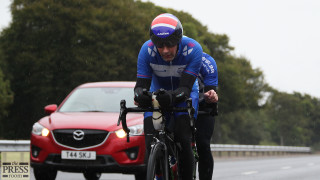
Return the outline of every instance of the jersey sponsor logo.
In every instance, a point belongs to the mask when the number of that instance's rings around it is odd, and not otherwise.
[[[183,66],[184,67],[179,67],[177,70],[178,73],[180,74],[184,71],[185,67]]]
[[[148,52],[151,57],[155,57],[155,56],[157,52],[157,50],[155,46],[154,46],[152,50],[149,46],[148,48]]]
[[[181,73],[183,72],[186,67],[186,65],[162,65],[150,63],[151,68],[152,66],[153,72],[154,74],[160,77],[181,77]]]
[[[209,75],[209,73],[213,74],[215,72],[214,67],[211,63],[210,60],[206,59],[208,58],[202,57],[202,61],[203,61],[202,65],[206,70]]]
[[[189,49],[187,45],[183,48],[183,50],[182,54],[185,56],[189,55],[189,53],[190,55],[193,50],[193,48]]]

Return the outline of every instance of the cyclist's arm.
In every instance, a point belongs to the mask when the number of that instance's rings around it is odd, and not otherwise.
[[[212,57],[207,54],[204,53],[204,57],[202,60],[202,66],[200,72],[203,78],[204,84],[205,85],[204,90],[204,96],[206,104],[205,107],[211,109],[211,114],[216,115],[217,115],[217,108],[218,96],[217,92],[218,82],[218,73],[217,66],[215,61]]]
[[[196,78],[196,77],[191,75],[184,72],[183,72],[181,77],[179,87],[174,91],[174,95],[176,96],[175,102],[178,103],[184,101],[186,97],[190,97],[190,95],[194,82]]]
[[[137,78],[136,84],[134,89],[140,88],[143,89],[147,89],[145,90],[149,91],[151,83],[151,79],[143,78]]]
[[[144,88],[145,89],[148,91],[149,91],[151,83],[152,77],[152,70],[150,66],[150,55],[148,52],[148,44],[150,44],[150,40],[146,42],[145,42],[143,46],[142,46],[138,56],[137,67],[137,79],[136,84],[134,89],[135,99],[135,104],[138,105],[140,105],[136,102],[139,95],[141,96]],[[147,100],[150,98],[144,97],[145,100]]]
[[[146,41],[141,48],[138,56],[137,67],[137,78],[150,79],[151,81],[152,77],[152,69],[150,65],[150,61],[151,57],[149,53],[148,52],[148,48],[150,49],[148,45],[152,41],[148,40],[150,41]],[[140,85],[139,83],[138,85]]]
[[[175,102],[179,103],[185,100],[185,97],[190,97],[190,94],[195,81],[199,73],[202,59],[202,48],[200,44],[195,41],[191,41],[192,44],[193,42],[193,48],[190,54],[188,54],[188,63],[185,70],[182,73],[180,80],[179,86],[174,92],[176,98]]]
[[[204,91],[204,96],[206,103],[212,104],[210,103],[216,103],[218,100],[217,88],[218,84],[218,76],[217,67],[213,58],[209,57],[210,61],[209,60],[207,65],[206,63],[207,69],[206,74],[203,75],[204,81],[204,86],[205,84]]]
[[[205,101],[205,106],[208,111],[213,116],[217,116],[218,114],[218,100],[217,87],[215,86],[205,86],[205,91],[204,95]]]

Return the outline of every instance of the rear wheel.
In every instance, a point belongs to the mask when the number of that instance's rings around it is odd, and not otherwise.
[[[57,170],[49,168],[38,167],[34,167],[33,169],[34,175],[36,180],[55,180],[57,174]]]
[[[151,150],[148,162],[147,173],[147,180],[152,180],[156,178],[156,175],[160,175],[164,177],[163,179],[168,179],[168,157],[166,157],[163,145],[159,143],[155,145]]]
[[[100,172],[86,171],[84,172],[83,173],[83,174],[86,180],[99,180],[101,176],[101,173]]]

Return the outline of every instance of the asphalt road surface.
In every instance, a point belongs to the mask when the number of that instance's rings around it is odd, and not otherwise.
[[[258,159],[232,160],[222,161],[216,163],[213,178],[215,180],[320,180],[320,155],[312,155],[308,156],[299,156],[281,157],[277,157]]]
[[[320,180],[320,155],[305,155],[303,156],[261,157],[255,158],[237,158],[227,159],[215,158],[215,167],[213,175],[213,180]],[[84,180],[83,174],[79,173],[67,173],[59,171],[56,180]],[[112,174],[102,174],[101,180],[134,180],[134,175]],[[33,172],[31,170],[31,180],[34,180]]]

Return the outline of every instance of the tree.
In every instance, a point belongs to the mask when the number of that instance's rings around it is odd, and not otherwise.
[[[49,103],[60,103],[70,90],[83,83],[90,81],[135,80],[136,59],[140,46],[145,40],[145,24],[139,21],[143,15],[138,10],[134,1],[112,0],[108,1],[100,0],[91,1],[87,0],[80,1],[76,0],[65,1],[61,0],[54,1],[46,0],[35,1],[31,0],[15,0],[11,7],[13,20],[9,28],[5,29],[1,35],[1,47],[6,57],[7,69],[15,96],[13,106],[10,111],[10,116],[5,124],[11,131],[5,134],[9,137],[28,137],[32,124],[43,115],[42,108]]]
[[[4,58],[4,57],[0,48],[0,124],[2,124],[8,116],[8,108],[13,102],[13,93],[11,90],[9,81],[5,75],[2,69],[3,68],[5,67]],[[2,133],[4,130],[3,126],[0,126],[0,140],[3,135]]]
[[[307,101],[303,102],[304,97],[297,93],[293,94],[293,95],[286,93],[274,91],[272,96],[271,96],[267,106],[270,117],[272,121],[272,125],[269,130],[272,132],[273,138],[274,141],[281,145],[298,145],[302,146],[305,145],[310,144],[311,140],[311,134],[313,132],[308,129],[308,125],[310,122],[309,116],[306,116],[308,110],[310,110],[306,102]]]
[[[221,131],[216,131],[214,137],[214,141],[212,141],[216,143],[239,144],[272,144],[271,134],[267,126],[268,118],[267,114],[263,111],[254,111],[246,109],[242,109],[231,113],[226,114],[218,118],[221,123],[220,127]]]

